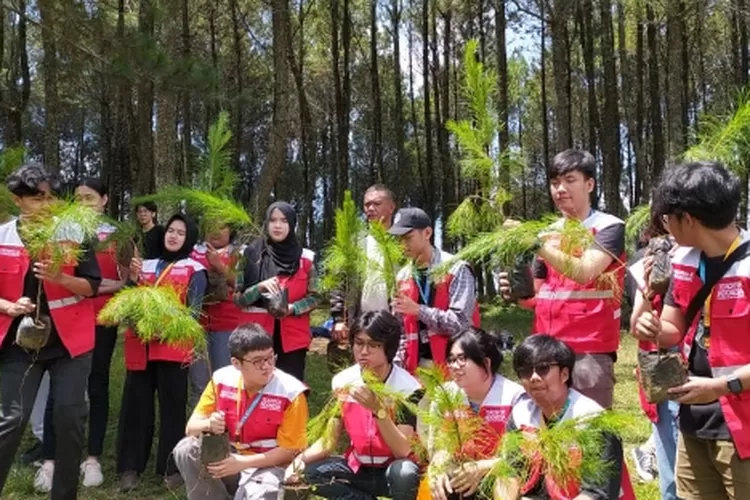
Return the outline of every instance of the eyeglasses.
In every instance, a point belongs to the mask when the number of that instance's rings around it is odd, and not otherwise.
[[[366,346],[370,352],[371,351],[379,349],[383,349],[383,343],[379,342],[359,340],[360,339],[355,339],[354,344],[355,349],[363,350]]]
[[[453,355],[446,357],[446,363],[448,367],[454,366],[457,368],[463,368],[466,364],[468,359],[465,354],[458,354],[454,356]]]
[[[277,359],[277,355],[276,354],[267,357],[257,358],[252,359],[238,358],[241,363],[248,363],[252,364],[254,368],[258,369],[262,369],[265,365],[267,363],[272,366],[275,366]]]
[[[516,370],[517,375],[522,379],[530,379],[533,375],[535,373],[542,378],[546,376],[550,371],[553,366],[559,366],[559,363],[540,363],[533,366],[525,366],[521,367]]]

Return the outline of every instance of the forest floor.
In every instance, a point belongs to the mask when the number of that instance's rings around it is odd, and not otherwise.
[[[120,342],[115,353],[110,387],[111,407],[109,424],[102,463],[104,468],[105,482],[102,487],[90,489],[81,487],[79,491],[79,499],[86,500],[154,499],[161,500],[186,498],[184,488],[171,492],[164,487],[161,479],[155,475],[151,461],[136,490],[128,494],[120,493],[118,487],[119,483],[115,473],[115,443],[124,375],[122,346]],[[636,361],[637,345],[631,336],[623,335],[616,370],[615,409],[636,417],[637,424],[631,428],[623,429],[623,435],[628,464],[638,500],[656,500],[660,498],[657,481],[646,484],[638,482],[633,464],[630,460],[630,449],[646,441],[650,433],[650,424],[642,413],[638,401],[638,390],[634,372]],[[325,359],[325,339],[316,339],[312,345],[306,368],[307,382],[311,388],[310,407],[312,416],[323,406],[330,392],[330,378]],[[495,307],[488,307],[483,310],[483,327],[507,329],[515,334],[517,341],[527,332],[531,319],[529,314],[517,309],[503,309]],[[33,486],[35,468],[14,466],[10,474],[2,495],[3,499],[43,499],[47,496],[35,493]],[[19,454],[33,442],[28,428]],[[505,359],[502,372],[510,377],[510,360]]]

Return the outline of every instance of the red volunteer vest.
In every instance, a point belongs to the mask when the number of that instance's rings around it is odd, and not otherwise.
[[[125,336],[124,348],[126,369],[136,371],[146,369],[148,361],[167,361],[188,364],[192,361],[192,346],[171,346],[154,340],[145,345],[132,331],[127,330]],[[191,259],[182,259],[161,273],[167,273],[160,281],[159,286],[170,286],[178,290],[183,303],[187,298],[187,291],[192,274],[205,270],[202,265]],[[143,261],[141,278],[138,286],[153,286],[157,281],[156,269],[160,259],[151,259]]]
[[[535,460],[532,456],[532,469],[529,473],[527,482],[520,488],[523,495],[534,488],[542,480],[551,500],[567,500],[575,498],[580,493],[580,484],[571,483],[564,485],[556,484],[552,476],[544,474],[544,465],[539,458]],[[525,397],[515,405],[512,411],[512,419],[518,429],[525,432],[535,433],[545,425],[541,411],[530,397]],[[569,393],[570,405],[559,421],[563,421],[596,414],[605,410],[595,402],[571,388]],[[623,459],[623,468],[621,472],[620,500],[636,500],[625,461]],[[580,450],[571,447],[570,454],[571,461],[580,463],[581,459]]]
[[[42,281],[52,320],[63,344],[73,358],[91,351],[94,347],[95,316],[91,300],[75,295],[67,289],[59,285]],[[0,225],[0,298],[15,302],[23,296],[24,281],[31,262],[17,231],[17,220]],[[11,324],[14,318],[0,313],[0,345],[8,333]],[[62,268],[63,273],[74,276],[75,266],[67,265]],[[33,302],[36,297],[31,297]]]
[[[724,276],[714,287],[710,299],[710,343],[708,354],[713,376],[718,378],[732,374],[735,370],[750,363],[750,287],[750,257],[746,257],[734,264]],[[673,296],[675,304],[685,313],[690,302],[700,289],[703,283],[697,273],[701,252],[697,249],[680,247],[673,258]],[[750,458],[750,392],[746,391],[740,394],[729,394],[718,399],[739,457],[743,459]],[[697,314],[693,322],[689,327],[682,344],[683,354],[688,359],[701,314]],[[750,240],[750,234],[742,231],[743,242]]]
[[[404,334],[406,341],[406,355],[403,367],[413,374],[419,365],[419,323],[416,315],[403,315]],[[460,267],[467,264],[461,261],[456,263],[447,276],[434,286],[434,297],[430,297],[430,306],[442,310],[448,310],[450,305],[450,298],[449,291],[453,277]],[[446,350],[451,334],[437,331],[428,331],[430,346],[434,362],[439,365],[445,365]],[[399,292],[419,303],[420,293],[417,284],[412,274],[412,266],[408,265],[398,273],[398,282]],[[480,327],[480,318],[478,304],[475,303],[474,311],[471,320],[471,326]],[[440,262],[444,262],[454,257],[452,254],[435,249],[440,252]]]
[[[369,409],[362,406],[346,394],[342,394],[343,401],[342,412],[343,423],[352,444],[345,454],[348,465],[356,473],[361,466],[376,467],[387,467],[394,459],[392,452],[383,438],[377,426],[376,418]],[[405,370],[393,364],[392,371],[385,383],[388,387],[404,395],[410,395],[421,387],[420,383]],[[334,393],[352,385],[363,385],[360,365],[354,365],[338,373],[332,380],[332,389]]]
[[[228,300],[213,304],[205,304],[203,308],[204,313],[201,318],[201,322],[207,332],[231,332],[239,326],[248,323],[258,323],[268,330],[268,325],[263,323],[266,319],[263,315],[263,309],[249,308],[244,310],[235,305],[232,298],[235,289],[230,288]],[[207,249],[205,244],[196,245],[190,257],[207,269],[211,268],[206,255]],[[220,258],[223,264],[228,267],[233,267],[237,264],[233,261],[234,246],[231,244],[220,251]]]
[[[621,293],[616,295],[612,289],[598,289],[595,280],[582,286],[550,266],[547,266],[547,276],[535,297],[535,317],[533,333],[545,333],[553,336],[564,342],[572,348],[576,354],[616,352],[619,346],[620,330],[620,309]],[[582,222],[593,234],[617,224],[623,224],[623,221],[611,215],[596,211]],[[619,289],[623,290],[625,270],[620,263],[613,261],[604,272],[616,272]],[[625,257],[624,252],[619,258],[624,261]]]
[[[96,258],[99,266],[102,279],[117,280],[121,279],[118,265],[115,245],[110,245],[106,248],[100,249],[96,252]],[[92,302],[94,307],[95,317],[97,317],[100,312],[112,296],[112,294],[100,294],[92,298]],[[106,240],[116,229],[114,226],[103,222],[99,227],[97,233],[98,240],[100,243]]]
[[[247,410],[251,405],[257,394],[249,396],[244,389],[241,372],[230,364],[214,372],[213,379],[216,386],[217,399],[217,411],[224,411],[226,428],[231,440],[240,453],[260,453],[269,451],[278,447],[277,432],[282,423],[284,413],[294,399],[307,390],[306,386],[295,378],[276,368],[270,381],[260,392],[260,400],[238,433],[238,426]]]
[[[462,460],[480,460],[492,457],[496,452],[497,448],[504,433],[513,407],[524,393],[522,386],[495,373],[493,385],[480,406],[478,416],[482,418],[486,425],[475,433],[470,441],[464,444],[459,452]],[[448,391],[462,393],[467,407],[451,416],[449,412],[444,415],[446,421],[457,420],[459,421],[467,416],[472,416],[473,412],[463,391],[454,382],[450,382],[445,386]]]
[[[286,316],[280,320],[281,342],[284,353],[308,348],[311,342],[310,323],[310,315],[309,313],[299,316]],[[304,298],[308,291],[308,278],[314,263],[315,253],[308,249],[303,249],[298,271],[292,276],[278,276],[281,287],[287,290],[289,305]],[[273,335],[275,318],[265,310],[251,307],[243,311],[253,314],[257,314],[258,323],[266,329],[270,335]]]

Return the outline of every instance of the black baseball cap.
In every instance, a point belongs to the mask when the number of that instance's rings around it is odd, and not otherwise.
[[[394,218],[393,224],[389,230],[390,234],[397,236],[401,236],[406,234],[415,229],[424,229],[429,227],[431,228],[433,223],[430,217],[421,208],[403,208],[398,211]]]

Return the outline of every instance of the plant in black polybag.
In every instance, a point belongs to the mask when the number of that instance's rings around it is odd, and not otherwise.
[[[681,386],[688,381],[688,374],[684,359],[680,353],[659,350],[647,352],[641,351],[638,355],[639,376],[646,398],[650,403],[657,404],[674,397],[667,392],[670,388]]]
[[[289,314],[288,292],[286,288],[281,288],[278,293],[268,294],[263,294],[267,301],[268,306],[267,309],[270,314],[276,318],[283,318]]]
[[[653,265],[649,279],[649,289],[659,295],[663,295],[667,293],[669,286],[672,269],[670,251],[672,247],[672,243],[668,237],[657,237],[650,240],[648,246],[648,252],[653,258]]]
[[[510,301],[517,301],[532,298],[535,294],[534,281],[532,269],[533,254],[524,254],[516,257],[513,267],[508,270],[508,279],[510,283]]]

